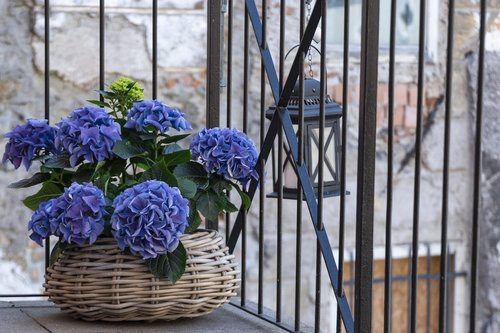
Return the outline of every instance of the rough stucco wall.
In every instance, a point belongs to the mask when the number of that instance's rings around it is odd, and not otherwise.
[[[28,118],[43,118],[44,31],[43,10],[43,1],[2,1],[0,3],[2,18],[0,25],[0,133],[5,133]],[[160,99],[183,110],[196,129],[204,126],[205,93],[206,33],[206,10],[202,1],[169,0],[160,2],[158,22],[159,34],[158,94]],[[94,91],[98,86],[98,1],[57,1],[51,1],[51,124],[56,122],[75,108],[86,104],[85,100],[98,98]],[[27,176],[25,170],[20,169],[16,171],[9,164],[1,165],[0,198],[0,279],[5,282],[0,285],[0,293],[23,293],[40,291],[43,275],[43,250],[28,239],[27,225],[30,215],[30,211],[22,206],[21,199],[35,190],[18,190],[6,189],[9,183]],[[106,2],[106,83],[110,83],[120,75],[125,75],[139,81],[145,88],[147,96],[151,96],[151,70],[152,66],[150,5],[143,1],[117,0]],[[191,29],[185,29],[185,22],[189,22]],[[5,139],[0,139],[0,145],[5,145]]]
[[[483,332],[491,333],[500,331],[500,306],[498,288],[500,281],[498,274],[500,267],[499,257],[500,251],[500,152],[498,148],[500,123],[498,117],[498,102],[500,98],[500,84],[498,80],[500,69],[498,65],[500,61],[500,50],[487,52],[485,58],[485,81],[490,83],[485,85],[483,104],[483,133],[482,160],[483,164],[481,186],[480,226],[479,263],[479,270],[478,285],[480,286],[478,294],[478,327]],[[477,56],[470,63],[471,82],[477,81]],[[473,110],[477,109],[474,104]]]

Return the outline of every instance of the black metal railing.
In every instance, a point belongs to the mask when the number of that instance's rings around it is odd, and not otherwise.
[[[260,13],[254,0],[245,0],[243,28],[243,67],[241,92],[237,87],[234,63],[238,60],[234,51],[236,3],[232,0],[207,1],[207,52],[206,123],[208,127],[220,126],[222,97],[224,93],[226,126],[234,126],[237,112],[241,112],[243,132],[248,132],[250,124],[250,69],[252,61],[251,49],[256,46],[260,53],[260,103],[258,123],[260,154],[257,165],[262,180],[265,174],[265,164],[274,148],[277,153],[277,173],[276,270],[274,315],[269,315],[264,299],[265,269],[265,224],[265,213],[269,206],[266,200],[267,184],[253,181],[248,190],[249,197],[259,197],[258,215],[257,304],[255,308],[250,304],[247,285],[248,229],[247,212],[242,208],[234,221],[226,215],[226,234],[228,245],[233,252],[239,244],[241,259],[241,280],[240,301],[234,305],[291,332],[302,332],[301,292],[304,273],[301,263],[304,255],[315,260],[314,331],[322,331],[321,302],[328,295],[321,287],[322,267],[326,268],[329,284],[337,302],[337,332],[370,332],[372,328],[372,285],[384,283],[384,332],[391,332],[393,283],[399,280],[409,281],[408,331],[415,332],[417,327],[418,281],[436,279],[436,274],[419,275],[418,266],[419,251],[420,191],[423,122],[426,19],[426,0],[420,0],[418,56],[417,124],[416,129],[411,261],[408,275],[403,277],[392,276],[393,173],[395,117],[396,0],[391,0],[388,90],[387,184],[384,278],[373,278],[373,248],[376,121],[377,109],[379,30],[379,0],[362,0],[359,99],[356,210],[356,250],[348,269],[350,279],[346,280],[345,240],[346,214],[347,127],[351,109],[349,103],[349,48],[350,0],[344,0],[342,92],[342,115],[339,220],[335,243],[338,247],[338,263],[334,257],[327,227],[331,228],[333,223],[325,225],[323,187],[323,170],[326,86],[328,50],[326,46],[327,35],[327,0],[300,1],[299,31],[290,31],[286,21],[286,0],[280,0],[280,15],[279,26],[279,48],[277,69],[269,50],[268,8],[270,1],[260,0]],[[455,1],[449,0],[447,26],[446,71],[442,201],[438,332],[449,332],[449,284],[452,279],[467,272],[450,272],[448,221],[451,116],[452,110],[453,48]],[[485,41],[487,9],[485,0],[481,0],[475,130],[471,257],[470,277],[469,332],[476,332],[477,312],[478,242],[481,181],[481,153]],[[320,81],[321,85],[319,128],[319,188],[317,198],[304,161],[304,62],[317,28],[321,27]],[[283,220],[283,147],[286,143],[292,157],[300,188],[296,199],[295,244],[283,244],[283,223],[293,224]],[[287,322],[283,313],[283,278],[288,272],[283,272],[283,256],[286,246],[292,246],[295,252],[295,260],[293,321]],[[45,39],[44,82],[44,117],[50,120],[50,0],[44,0]],[[157,98],[158,2],[152,0],[152,97]],[[105,0],[99,0],[99,86],[104,90],[105,74]],[[304,253],[302,241],[304,214],[303,205],[305,200],[316,238],[316,253]],[[293,128],[287,106],[297,79],[300,83],[299,121],[297,131]],[[285,71],[285,40],[294,33],[301,40],[289,72]],[[277,108],[270,124],[265,121],[266,97],[270,93]],[[234,109],[235,93],[241,93],[242,106]],[[49,263],[50,240],[45,245],[45,265]],[[0,297],[43,296],[36,294],[13,294]],[[217,229],[217,221],[207,221],[207,227]],[[347,300],[345,289],[350,288],[351,300]],[[227,36],[223,26],[227,15]],[[310,14],[306,13],[307,6],[312,6]]]
[[[301,264],[302,252],[303,212],[302,200],[306,201],[318,242],[316,258],[315,331],[325,329],[321,324],[321,299],[324,294],[321,289],[321,266],[326,265],[331,286],[338,300],[337,332],[370,332],[372,327],[372,282],[384,285],[384,332],[391,332],[393,283],[403,278],[392,276],[392,232],[395,124],[395,97],[397,1],[391,1],[388,58],[387,191],[386,208],[384,277],[373,279],[373,240],[376,122],[377,113],[378,61],[379,1],[363,1],[360,62],[358,152],[355,271],[354,280],[344,281],[345,271],[344,259],[346,211],[346,141],[349,112],[349,47],[350,1],[344,1],[342,92],[343,107],[340,182],[341,186],[340,195],[338,237],[335,242],[339,247],[338,266],[333,258],[324,224],[322,191],[315,197],[304,165],[303,148],[304,143],[303,118],[293,132],[286,108],[291,88],[297,79],[304,85],[304,59],[316,28],[321,24],[321,46],[320,73],[321,89],[320,142],[324,140],[324,109],[327,53],[326,42],[327,28],[326,1],[300,1],[300,31],[294,32],[286,27],[286,1],[280,1],[279,36],[273,36],[278,40],[277,71],[266,42],[269,38],[267,9],[270,5],[267,0],[258,2],[260,13],[254,0],[246,0],[244,9],[243,74],[243,126],[246,130],[248,125],[249,64],[252,46],[260,50],[260,122],[259,133],[261,152],[259,160],[260,174],[264,175],[264,165],[273,149],[278,150],[273,162],[277,169],[276,273],[276,298],[274,323],[290,331],[301,331],[301,282],[304,275]],[[427,0],[420,0],[418,17],[417,74],[417,101],[414,155],[412,234],[408,279],[408,331],[415,332],[417,328],[418,282],[422,279],[436,279],[436,274],[419,275],[420,214],[422,149],[425,111],[424,107],[427,21]],[[450,0],[448,4],[446,40],[445,101],[441,227],[441,251],[440,255],[438,328],[441,333],[449,331],[449,280],[458,276],[465,276],[466,272],[449,273],[450,258],[448,251],[448,219],[452,83],[453,69],[453,48],[455,1]],[[293,326],[283,322],[282,306],[283,200],[282,148],[284,143],[291,153],[299,184],[302,188],[296,199],[295,290]],[[239,306],[267,320],[272,320],[264,311],[264,217],[267,206],[265,199],[266,185],[253,182],[248,193],[259,200],[257,306],[254,310],[247,303],[247,227],[246,214],[242,209],[234,223],[227,216],[226,227],[230,249],[234,250],[241,236],[242,293]],[[484,46],[486,2],[481,0],[480,17],[480,44],[478,76],[473,222],[472,227],[472,251],[470,301],[470,331],[475,332],[477,281],[478,214],[480,198],[481,124],[484,60]],[[221,92],[227,95],[227,126],[231,125],[237,110],[233,104],[235,92],[232,84],[234,73],[233,62],[237,61],[233,53],[235,8],[233,2],[229,0],[227,40],[227,90]],[[301,41],[289,74],[284,69],[284,40],[294,33],[298,33]],[[264,117],[267,86],[271,89],[272,98],[278,107],[273,119],[265,132]],[[355,288],[350,306],[345,303],[344,285]],[[319,185],[323,185],[322,158],[324,152],[319,151]],[[306,23],[306,6],[310,3],[314,8]],[[250,23],[253,30],[253,39],[249,37]],[[277,28],[278,21],[272,23]]]

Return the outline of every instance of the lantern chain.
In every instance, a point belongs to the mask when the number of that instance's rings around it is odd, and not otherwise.
[[[308,56],[309,74],[310,78],[312,78],[314,77],[314,73],[312,67],[312,59],[311,46],[309,46],[308,53],[307,58]],[[306,0],[307,8],[307,14],[306,21],[308,24],[311,16],[311,6],[312,0]]]

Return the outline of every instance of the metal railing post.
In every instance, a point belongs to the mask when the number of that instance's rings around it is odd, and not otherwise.
[[[223,14],[222,12],[224,0],[209,1],[207,8],[207,64],[206,87],[206,128],[220,127],[220,98],[222,71],[221,60],[222,54],[221,50],[223,45],[222,40]],[[212,221],[206,220],[206,227],[209,229],[218,230],[218,221]]]
[[[379,9],[380,5],[379,0],[364,0],[362,6],[362,28],[361,61],[360,65],[361,71],[359,117],[358,167],[357,202],[356,227],[356,251],[354,324],[355,332],[371,332],[373,257],[373,227],[375,163],[376,119],[377,104],[378,56]]]

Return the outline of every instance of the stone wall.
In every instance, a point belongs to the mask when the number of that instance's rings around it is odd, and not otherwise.
[[[456,271],[468,271],[470,243],[474,122],[474,57],[477,53],[478,1],[457,0],[453,85],[449,215],[449,237]],[[159,1],[159,88],[159,99],[183,109],[197,129],[205,124],[206,1],[190,0]],[[0,1],[0,12],[6,13],[0,27],[0,115],[0,132],[4,133],[25,118],[43,116],[43,0]],[[98,86],[98,1],[53,0],[51,14],[51,123],[97,95],[91,91]],[[438,46],[427,60],[425,67],[424,124],[426,134],[423,140],[420,212],[420,239],[422,243],[438,244],[440,239],[442,168],[443,153],[445,72],[447,2],[443,1],[437,6],[438,14],[432,32],[438,35]],[[414,161],[413,154],[416,121],[417,63],[415,50],[398,50],[395,95],[395,121],[396,129],[393,228],[393,243],[405,248],[411,242],[412,226]],[[144,85],[147,98],[151,91],[151,11],[148,2],[129,0],[106,0],[106,83],[112,82],[119,74],[132,77]],[[41,283],[43,268],[43,251],[28,241],[26,227],[29,213],[18,201],[30,191],[6,190],[0,191],[0,279],[25,280],[23,285],[0,286],[0,292],[22,292],[36,290]],[[387,111],[388,54],[386,50],[380,50],[375,215],[375,237],[376,257],[384,245],[387,157]],[[359,53],[353,50],[349,70],[349,101],[347,153],[347,187],[350,192],[346,204],[346,249],[351,252],[355,243],[355,212],[357,156],[357,127],[359,96]],[[493,231],[498,218],[493,208],[498,200],[498,138],[494,135],[496,122],[485,120],[483,218]],[[482,242],[482,264],[489,268],[481,273],[481,285],[487,285],[488,297],[481,297],[481,324],[496,323],[500,309],[494,292],[497,280],[493,274],[496,263],[498,235],[495,231],[485,235],[489,242]],[[315,236],[304,205],[302,280],[302,320],[313,323]],[[265,306],[273,308],[275,303],[276,267],[276,201],[268,199],[265,204]],[[243,2],[235,1],[233,84],[233,126],[242,128]],[[498,17],[500,2],[490,1],[488,28],[489,58],[487,86],[493,87],[485,97],[487,116],[492,118],[500,76],[493,73],[498,60],[500,25]],[[295,203],[289,201],[284,208],[283,240],[285,245],[284,271],[284,300],[290,300],[294,297],[295,245]],[[251,36],[249,104],[249,132],[258,144],[260,98],[260,61],[254,38]],[[259,203],[256,199],[249,216],[248,296],[256,301],[258,265],[257,248]],[[342,52],[336,47],[328,45],[328,93],[342,104]],[[466,327],[468,303],[468,277],[456,280],[454,315],[455,329]],[[325,222],[333,247],[337,247],[339,198],[330,198],[325,201]],[[279,6],[277,1],[269,1],[269,43],[274,59],[278,59]],[[334,326],[336,305],[324,273],[322,302],[325,331]],[[286,50],[298,43],[298,2],[288,2]],[[9,182],[24,177],[25,171],[2,166],[0,185],[4,190]],[[284,301],[285,316],[293,316],[293,301]],[[222,125],[224,123],[225,98],[222,98]],[[268,90],[265,105],[271,105],[272,101]],[[264,186],[270,191],[271,182],[269,178]]]

